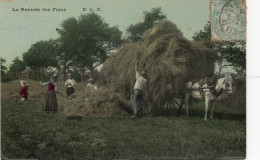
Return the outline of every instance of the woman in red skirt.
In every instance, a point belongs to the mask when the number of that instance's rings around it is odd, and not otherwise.
[[[51,112],[56,113],[58,108],[57,97],[56,98],[57,86],[57,78],[58,78],[56,74],[54,75],[50,78],[50,81],[42,83],[40,81],[40,85],[43,87],[48,85],[48,87],[45,97],[43,106],[43,110],[47,112],[47,113]]]
[[[28,91],[29,85],[28,80],[26,76],[22,76],[21,80],[20,81],[20,87],[19,94],[21,97],[21,99],[19,100],[24,101],[28,100]]]

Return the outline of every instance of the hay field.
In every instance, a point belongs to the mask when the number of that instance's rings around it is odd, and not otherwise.
[[[86,89],[87,84],[85,82],[84,84],[78,83],[75,92],[69,99],[64,98],[63,96],[66,96],[66,88],[64,85],[64,81],[58,81],[58,92],[64,95],[57,94],[58,106],[59,111],[68,116],[81,116],[104,117],[109,117],[117,115],[122,115],[129,116],[129,113],[132,113],[131,103],[122,96],[120,94],[116,93],[105,87],[98,87],[98,90]],[[1,97],[10,99],[18,101],[19,97],[19,81],[17,80],[6,83],[2,83],[1,93]],[[38,82],[34,81],[30,81],[30,86],[28,91],[29,95],[29,100],[39,99],[43,102],[47,88],[47,86],[41,87]]]
[[[30,159],[28,158],[47,159],[149,159],[179,159],[184,158],[193,159],[233,157],[242,158],[246,156],[246,129],[245,106],[241,104],[240,105],[223,103],[217,103],[215,111],[215,119],[203,122],[204,107],[202,102],[196,103],[193,108],[193,115],[187,118],[183,112],[179,117],[172,114],[168,116],[156,116],[150,115],[141,119],[132,119],[128,116],[98,117],[85,117],[81,120],[72,120],[66,119],[64,114],[47,114],[41,110],[43,98],[42,96],[33,98],[29,96],[29,101],[25,102],[16,101],[16,92],[20,88],[16,86],[16,81],[9,83],[2,83],[1,114],[1,139],[2,159],[9,158]],[[30,96],[45,92],[46,88],[37,87],[29,89]],[[59,95],[59,104],[65,101]],[[60,85],[60,92],[65,93],[64,88]]]

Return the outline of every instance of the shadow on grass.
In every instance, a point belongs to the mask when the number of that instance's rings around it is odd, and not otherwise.
[[[246,120],[246,114],[244,113],[233,113],[221,111],[214,111],[213,117],[215,118],[213,119],[225,120],[229,120],[242,121]],[[159,113],[161,114],[150,114],[148,113],[143,116],[147,117],[161,117],[159,116],[168,117],[181,117],[186,116],[186,113],[184,109],[179,112],[178,112],[171,110],[164,112]],[[190,117],[201,117],[203,120],[205,113],[205,111],[201,109],[192,109],[190,112]],[[209,109],[208,114],[208,119],[210,116],[211,112]]]
[[[242,121],[246,119],[246,115],[245,114],[233,113],[225,113],[217,111],[213,114],[214,119],[225,120],[234,120],[238,121],[236,120]],[[195,117],[199,115],[200,116],[203,118],[204,118],[205,111],[203,110],[193,110],[191,113],[190,117]],[[210,110],[208,113],[208,119],[210,116]]]

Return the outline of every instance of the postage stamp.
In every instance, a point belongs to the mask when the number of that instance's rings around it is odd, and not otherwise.
[[[211,40],[216,41],[244,41],[246,38],[246,1],[244,0],[211,0],[210,7],[211,17]]]

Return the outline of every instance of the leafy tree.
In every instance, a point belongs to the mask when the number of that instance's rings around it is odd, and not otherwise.
[[[72,64],[77,67],[80,71],[81,75],[81,82],[83,82],[83,76],[86,70],[90,70],[93,75],[94,68],[99,65],[103,63],[107,57],[107,53],[117,48],[121,45],[122,41],[121,37],[123,33],[116,27],[111,27],[98,15],[94,13],[90,13],[88,14],[84,14],[80,16],[78,20],[74,18],[69,18],[61,23],[62,29],[58,30],[58,32],[60,35],[60,39],[64,50],[63,53],[68,56],[72,60]]]
[[[162,13],[161,8],[157,7],[159,8],[154,8],[149,12],[145,11],[144,14],[143,18],[143,22],[141,22],[136,24],[132,24],[127,28],[127,32],[129,35],[129,39],[133,42],[135,42],[143,38],[143,37],[148,30],[152,28],[155,24],[155,22],[166,19],[166,15]]]
[[[63,21],[61,25],[62,29],[59,29],[57,30],[60,35],[60,38],[56,41],[55,45],[57,58],[58,62],[62,67],[62,71],[64,80],[66,79],[66,71],[72,66],[74,66],[78,64],[76,61],[76,57],[77,57],[79,53],[78,48],[78,41],[79,37],[78,26],[78,22],[76,18],[72,17]]]
[[[192,37],[194,41],[199,41],[201,42],[210,41],[211,37],[211,29],[209,20],[205,26],[204,25],[204,30],[200,30],[199,32],[195,32],[194,36]]]
[[[1,77],[5,75],[5,72],[7,69],[8,68],[3,65],[6,63],[6,60],[1,57],[0,56],[1,66]]]
[[[53,45],[52,46],[53,40],[48,40],[50,41],[41,41],[34,43],[36,44],[31,45],[30,49],[25,53],[23,55],[23,59],[24,63],[32,69],[38,70],[41,71],[41,70],[43,71],[49,67],[58,67],[56,59],[55,49]],[[39,76],[43,76],[45,75],[41,75]]]
[[[237,42],[219,42],[215,45],[217,49],[217,51],[219,51],[222,57],[232,64],[234,66],[241,67],[239,68],[246,69],[246,42],[240,41]]]
[[[19,57],[15,57],[15,58],[12,62],[12,63],[9,68],[9,72],[18,73],[22,72],[26,68],[25,64],[21,59],[20,61]]]
[[[198,41],[203,43],[203,44],[209,48],[213,49],[214,48],[214,44],[211,40],[211,28],[209,20],[206,25],[205,24],[204,29],[199,31],[200,32],[195,32],[194,36],[192,37],[194,41]]]
[[[66,47],[68,47],[67,44],[63,44],[60,39],[56,39],[52,41],[52,44],[55,49],[55,53],[57,62],[59,67],[58,68],[62,70],[63,77],[64,81],[66,78],[66,71],[72,67],[72,59],[74,56],[72,55],[76,53],[74,51],[70,52],[66,51]]]
[[[199,41],[203,43],[208,47],[212,49],[220,55],[219,62],[220,68],[219,73],[221,72],[222,62],[224,59],[228,62],[232,64],[232,66],[241,67],[239,68],[245,69],[246,67],[246,44],[247,43],[238,41],[236,42],[213,42],[209,39],[211,39],[211,29],[210,22],[209,22],[204,26],[204,30],[200,30],[200,31],[195,33],[193,37],[194,42],[195,41]]]

